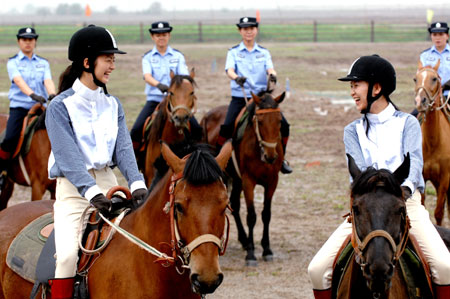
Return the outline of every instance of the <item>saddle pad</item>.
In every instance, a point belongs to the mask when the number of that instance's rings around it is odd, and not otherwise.
[[[9,268],[28,281],[34,283],[36,278],[36,266],[41,252],[45,242],[40,235],[42,228],[51,223],[53,223],[53,213],[47,213],[34,220],[25,227],[22,230],[15,238],[12,242],[7,253],[6,262]]]
[[[412,244],[408,244],[399,260],[399,265],[405,281],[406,281],[409,295],[409,298],[413,298],[417,299],[422,298],[433,298],[431,291],[428,285],[424,268],[419,258],[412,248]],[[353,246],[349,241],[347,245],[342,251],[336,262],[332,277],[332,293],[335,298],[343,276],[354,256]]]
[[[238,142],[242,139],[246,128],[247,128],[249,121],[249,114],[247,110],[246,109],[242,116],[239,120],[236,126],[236,132],[235,141]]]

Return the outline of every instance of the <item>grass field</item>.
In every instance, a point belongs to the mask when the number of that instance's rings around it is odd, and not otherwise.
[[[393,43],[263,43],[271,52],[278,75],[278,86],[274,93],[278,95],[284,90],[286,78],[290,79],[291,97],[281,104],[281,109],[291,125],[291,135],[286,156],[294,169],[293,174],[281,176],[273,201],[270,231],[272,248],[275,254],[274,263],[264,263],[260,257],[262,251],[259,243],[262,233],[261,217],[262,203],[257,200],[256,209],[258,217],[255,233],[256,254],[259,258],[259,267],[249,268],[244,266],[244,252],[237,241],[234,220],[231,227],[230,240],[226,255],[220,260],[225,277],[224,282],[213,295],[207,297],[214,299],[237,298],[271,299],[276,298],[313,298],[306,268],[313,256],[342,220],[341,216],[348,212],[349,198],[348,190],[349,184],[342,137],[344,126],[359,116],[349,95],[349,84],[340,82],[337,78],[345,75],[350,65],[358,56],[377,53],[391,61],[397,72],[397,89],[391,98],[403,111],[413,110],[413,78],[416,71],[418,54],[430,44],[426,42]],[[198,110],[196,116],[199,120],[204,113],[213,107],[230,103],[229,81],[223,71],[227,48],[238,41],[237,37],[232,43],[171,44],[184,53],[189,67],[196,67]],[[128,51],[128,55],[117,55],[117,68],[111,75],[108,91],[119,98],[124,106],[127,122],[130,128],[145,102],[144,87],[141,71],[141,57],[151,46],[119,43],[119,48]],[[59,74],[68,64],[66,46],[48,46],[40,40],[36,53],[49,59],[55,83]],[[4,93],[8,91],[10,85],[5,66],[0,72],[0,113],[8,113],[8,100]],[[27,188],[16,188],[11,204],[29,200],[31,191]],[[17,53],[17,47],[0,46],[0,60],[4,66],[8,57]],[[429,192],[426,203],[432,219],[435,199],[434,189],[428,184]],[[450,227],[450,223],[445,216],[444,226]],[[261,196],[262,190],[257,188],[257,199]],[[242,215],[245,220],[245,208],[241,208]],[[341,104],[333,104],[342,99]]]
[[[357,24],[320,23],[315,26],[311,22],[301,24],[261,24],[259,40],[263,42],[310,42],[314,41],[325,42],[371,42],[371,23]],[[172,33],[172,42],[177,43],[189,43],[197,41],[218,43],[225,42],[232,42],[239,38],[238,33],[234,24],[220,25],[203,24],[200,29],[199,24],[176,25]],[[425,25],[411,24],[396,24],[376,23],[373,29],[373,38],[375,42],[400,42],[423,41],[428,37]],[[67,44],[72,34],[84,24],[70,25],[42,25],[36,24],[35,27],[40,36],[38,41],[44,45],[50,44],[61,45]],[[110,25],[106,26],[114,35],[119,43],[136,44],[149,42],[147,25],[135,25]],[[0,45],[14,45],[16,41],[16,33],[21,26],[8,26],[2,25],[0,29]],[[23,26],[30,26],[30,24],[24,24]]]

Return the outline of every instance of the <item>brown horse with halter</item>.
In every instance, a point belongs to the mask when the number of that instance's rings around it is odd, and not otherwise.
[[[254,253],[254,242],[253,231],[256,221],[256,215],[254,203],[254,189],[257,183],[264,187],[264,207],[262,212],[263,230],[263,236],[261,242],[263,249],[263,260],[270,261],[274,258],[270,247],[269,230],[269,225],[271,218],[271,208],[272,198],[277,186],[279,173],[284,157],[281,141],[280,130],[282,117],[279,105],[284,99],[285,93],[275,98],[271,94],[266,92],[259,96],[252,94],[253,102],[247,105],[246,110],[248,114],[248,124],[240,141],[234,141],[233,163],[228,164],[227,172],[232,179],[232,188],[230,198],[232,208],[238,231],[238,239],[247,252],[246,258],[246,265],[257,266],[257,260]],[[216,145],[220,124],[224,122],[227,106],[220,106],[209,111],[200,122],[205,131],[205,136],[209,144]],[[240,206],[240,195],[243,190],[247,209],[248,236],[245,231],[239,214]]]
[[[37,117],[34,129],[34,133],[29,146],[29,151],[24,155],[17,150],[17,156],[10,161],[7,178],[0,195],[0,210],[5,209],[10,198],[13,192],[15,183],[24,186],[31,186],[32,190],[31,201],[41,200],[46,190],[50,191],[52,200],[55,198],[55,193],[56,181],[48,179],[47,165],[50,154],[51,148],[45,125],[45,107],[40,104],[36,104],[29,112],[27,117],[25,118],[24,123],[32,117]],[[0,123],[6,122],[8,116],[3,114],[0,117]],[[0,133],[4,130],[6,126],[4,127],[0,125]],[[23,132],[26,130],[24,126]]]
[[[226,189],[221,176],[231,154],[231,144],[227,143],[216,158],[200,146],[184,159],[178,158],[166,144],[162,144],[161,153],[171,169],[155,187],[145,202],[137,209],[126,216],[120,224],[120,228],[141,240],[139,247],[132,243],[127,238],[120,236],[114,236],[87,273],[88,289],[91,298],[199,298],[214,291],[221,284],[223,277],[219,263],[219,255],[224,253],[228,237],[229,222],[226,213],[229,203]],[[39,216],[52,211],[53,201],[34,202],[19,204],[0,212],[0,274],[0,299],[28,297],[32,288],[32,284],[18,276],[6,265],[5,258],[10,243],[26,224]],[[161,250],[158,258],[146,252],[150,246]]]
[[[352,234],[352,243],[354,250],[354,255],[340,282],[336,298],[410,298],[406,284],[398,261],[404,250],[409,236],[409,223],[406,213],[406,206],[402,193],[401,184],[409,175],[410,159],[408,154],[400,167],[393,173],[384,169],[378,170],[370,167],[362,173],[351,156],[347,154],[349,170],[353,180],[351,188],[351,219],[353,227]]]
[[[447,100],[442,96],[441,81],[437,71],[439,67],[440,61],[434,67],[428,66],[423,67],[419,62],[419,68],[414,79],[415,83],[415,99],[416,107],[419,112],[419,119],[422,119],[421,127],[422,131],[423,145],[422,143],[424,164],[423,174],[425,182],[430,180],[437,191],[437,202],[434,216],[438,225],[441,225],[444,213],[445,203],[450,194],[449,190],[450,184],[450,125],[449,118],[450,114],[447,105]],[[450,202],[447,200],[448,209],[450,214]]]
[[[168,94],[160,104],[158,110],[155,111],[150,130],[146,139],[144,159],[145,163],[139,163],[144,165],[142,170],[148,187],[157,173],[160,178],[167,170],[167,166],[161,157],[160,144],[160,140],[167,142],[176,153],[176,147],[180,144],[191,143],[191,131],[189,125],[189,119],[195,112],[197,99],[194,92],[195,83],[194,78],[195,74],[193,68],[189,76],[185,75],[175,75],[171,71],[171,82],[169,87]]]

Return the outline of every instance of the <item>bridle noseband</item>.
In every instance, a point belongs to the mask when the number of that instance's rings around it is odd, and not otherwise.
[[[192,115],[196,113],[196,97],[193,93],[192,95],[193,99],[193,107],[191,108],[185,105],[179,105],[173,106],[172,101],[172,95],[173,95],[170,91],[167,96],[168,103],[167,103],[166,107],[166,111],[169,116],[170,116],[169,120],[173,123],[177,122],[176,121],[176,117],[175,113],[179,110],[183,110],[186,111],[187,115],[188,115],[187,120],[192,117]],[[182,124],[184,128],[189,128],[189,120]],[[182,128],[180,128],[179,132],[181,135],[182,131]]]
[[[228,216],[225,213],[226,229],[221,239],[213,234],[204,234],[197,237],[187,245],[185,245],[180,236],[176,219],[175,218],[175,197],[174,193],[177,182],[183,178],[182,172],[177,174],[173,174],[171,178],[171,183],[169,189],[169,201],[164,208],[164,212],[169,213],[170,218],[171,240],[171,244],[170,244],[174,261],[181,261],[181,270],[175,265],[177,271],[180,275],[184,273],[184,269],[189,268],[189,261],[191,253],[199,246],[205,243],[213,243],[218,247],[220,256],[224,255],[226,250],[229,235],[230,223]]]
[[[420,72],[430,71],[434,73],[437,77],[438,82],[438,86],[437,91],[433,94],[431,94],[431,93],[426,86],[422,84],[422,85],[415,88],[415,93],[416,97],[421,90],[423,90],[428,100],[426,104],[426,108],[424,110],[420,110],[418,111],[422,113],[425,112],[425,114],[429,111],[437,110],[441,110],[442,109],[447,105],[448,99],[444,102],[443,99],[441,84],[441,79],[438,73],[433,68],[425,67],[420,70],[419,70],[417,74],[422,73]],[[440,100],[441,98],[442,105],[438,107],[434,107],[435,105],[436,99],[439,97]]]

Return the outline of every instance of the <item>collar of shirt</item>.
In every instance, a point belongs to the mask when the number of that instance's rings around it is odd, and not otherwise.
[[[22,51],[19,51],[18,55],[18,59],[21,60],[25,58],[29,59],[28,58]],[[37,58],[36,54],[33,53],[33,54],[30,60],[36,60]]]
[[[439,53],[450,52],[450,48],[449,44],[446,44],[446,46],[442,52],[439,52],[436,48],[434,44],[431,49],[433,53],[434,52]]]
[[[98,97],[102,94],[103,94],[103,89],[99,87],[95,90],[92,90],[84,85],[79,79],[76,79],[72,87],[73,90],[80,96],[88,101],[96,101]]]
[[[161,54],[157,49],[155,45],[151,53],[152,56],[157,55],[161,56],[162,57],[166,56],[167,55],[173,55],[173,49],[169,46],[168,46],[166,51],[164,55],[161,55]]]
[[[396,111],[394,106],[390,103],[389,103],[387,107],[384,110],[377,114],[368,113],[367,116],[367,117],[371,124],[381,124],[387,121],[394,115],[395,111]]]
[[[260,51],[260,49],[259,45],[255,42],[252,50],[250,51],[249,52],[243,41],[239,44],[239,46],[238,50],[241,51],[246,51],[250,53],[256,51]]]

